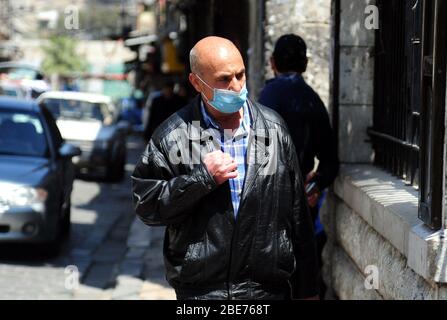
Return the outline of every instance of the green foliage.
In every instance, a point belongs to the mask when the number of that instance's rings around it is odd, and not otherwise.
[[[45,73],[51,74],[68,75],[77,72],[85,71],[87,66],[86,61],[76,54],[77,41],[72,38],[59,36],[50,38],[47,44],[42,47],[45,54],[45,57],[42,64],[42,68]]]

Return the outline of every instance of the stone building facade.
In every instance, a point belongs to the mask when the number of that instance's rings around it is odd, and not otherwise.
[[[310,62],[305,78],[321,96],[328,107],[338,139],[339,156],[342,164],[340,174],[329,193],[321,213],[324,226],[328,234],[328,242],[324,251],[324,278],[330,289],[328,296],[344,299],[447,299],[447,243],[444,236],[445,222],[440,230],[432,230],[418,218],[419,191],[395,176],[374,165],[375,155],[367,129],[373,125],[375,69],[375,31],[366,29],[365,22],[369,14],[364,10],[370,5],[376,5],[374,0],[323,0],[319,1],[299,0],[266,0],[262,6],[256,1],[250,1],[250,25],[248,59],[248,78],[252,92],[258,93],[265,80],[272,76],[268,62],[276,39],[282,34],[292,32],[300,34],[308,43]]]
[[[373,124],[374,86],[374,48],[376,44],[374,31],[366,29],[364,22],[366,17],[364,9],[375,1],[367,0],[339,0],[339,45],[332,55],[339,58],[338,88],[337,96],[338,104],[338,124],[339,152],[342,165],[341,171],[322,213],[324,224],[329,236],[329,240],[324,252],[326,282],[333,288],[335,295],[342,299],[447,299],[446,277],[447,273],[445,222],[439,230],[432,230],[418,218],[419,195],[418,190],[401,179],[373,165],[374,154],[366,129]],[[440,173],[438,178],[442,178],[446,174]]]

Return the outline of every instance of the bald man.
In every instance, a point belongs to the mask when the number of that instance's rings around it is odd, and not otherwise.
[[[315,298],[317,293],[317,262],[312,223],[303,188],[296,152],[284,121],[273,111],[248,99],[244,62],[239,51],[231,41],[218,37],[208,37],[199,41],[190,52],[190,81],[199,94],[191,103],[170,117],[156,129],[132,175],[133,200],[136,212],[143,222],[150,226],[166,226],[164,253],[167,280],[175,290],[178,299],[280,299]]]

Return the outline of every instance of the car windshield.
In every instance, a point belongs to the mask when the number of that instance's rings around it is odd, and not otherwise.
[[[3,67],[1,68],[0,69],[0,74],[2,73],[7,74],[9,78],[13,80],[28,79],[33,80],[37,78],[37,76],[38,72],[35,70],[31,68],[21,67]]]
[[[44,103],[51,112],[55,119],[62,119],[85,120],[98,120],[102,122],[107,118],[111,116],[106,104],[97,103],[93,103],[85,101],[62,99],[52,99],[45,99]]]
[[[43,157],[47,154],[48,146],[41,121],[37,116],[31,114],[18,112],[12,112],[0,110],[0,155],[11,155],[30,156]]]
[[[3,89],[4,95],[9,96],[16,97],[18,96],[18,92],[16,90],[12,89]]]

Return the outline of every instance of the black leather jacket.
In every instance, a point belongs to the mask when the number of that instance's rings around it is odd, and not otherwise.
[[[248,165],[237,218],[234,217],[228,181],[218,187],[201,161],[178,161],[179,157],[184,160],[200,148],[205,147],[207,136],[197,134],[197,130],[205,128],[199,107],[200,99],[199,95],[195,100],[165,121],[154,133],[132,175],[133,200],[136,212],[143,222],[152,226],[167,226],[164,244],[164,254],[168,282],[172,285],[180,299],[196,298],[211,299],[288,299],[291,291],[293,299],[317,295],[317,263],[312,223],[303,189],[302,179],[295,150],[285,123],[273,110],[249,101],[249,108],[252,119],[252,130],[249,137]]]

